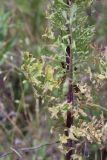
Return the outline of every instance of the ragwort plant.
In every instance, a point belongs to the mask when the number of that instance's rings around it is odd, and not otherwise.
[[[49,5],[49,9],[46,15],[49,22],[49,26],[47,27],[43,37],[46,43],[46,48],[44,48],[44,51],[39,58],[32,57],[32,55],[28,53],[25,53],[22,69],[26,77],[31,83],[34,90],[35,95],[36,99],[41,97],[42,101],[42,105],[47,106],[53,120],[55,122],[52,127],[51,131],[55,130],[59,135],[60,146],[59,147],[65,155],[65,159],[70,160],[70,159],[89,160],[94,159],[96,160],[100,157],[101,160],[105,160],[105,141],[106,125],[104,125],[105,113],[107,111],[105,107],[101,105],[98,96],[98,87],[107,79],[106,72],[106,60],[97,54],[96,53],[97,47],[93,45],[93,40],[96,33],[96,27],[95,23],[90,22],[90,16],[87,12],[87,8],[92,7],[92,11],[89,12],[95,12],[93,5],[97,2],[93,0],[81,0],[83,1],[75,0],[72,3],[70,0],[66,1],[60,0],[55,0]],[[68,99],[71,91],[73,94],[73,98],[70,102]],[[72,89],[70,91],[69,89],[71,85]],[[68,127],[67,120],[70,124]],[[48,47],[48,55],[46,52]],[[68,53],[72,54],[71,57]],[[69,46],[69,52],[67,51]],[[70,115],[68,118],[68,113]]]

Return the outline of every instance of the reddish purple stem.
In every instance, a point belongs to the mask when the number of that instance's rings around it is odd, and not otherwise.
[[[68,45],[66,49],[66,73],[68,74],[69,82],[69,87],[67,95],[67,103],[72,103],[73,101],[73,92],[72,79],[71,81],[72,75],[72,55],[70,45]],[[69,128],[73,125],[73,117],[71,111],[68,110],[67,113],[66,127]],[[70,160],[72,155],[73,154],[71,149],[66,153],[65,158],[65,160]],[[72,147],[72,140],[70,139],[68,139],[66,145],[67,148]],[[70,7],[72,3],[72,0],[67,0],[67,3]],[[69,132],[67,130],[65,133],[66,136],[69,136]],[[71,38],[69,38],[69,42],[71,43]],[[69,33],[69,28],[67,29],[68,31]],[[70,76],[71,73],[71,78]]]

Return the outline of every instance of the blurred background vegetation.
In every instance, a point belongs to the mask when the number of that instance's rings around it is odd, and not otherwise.
[[[20,69],[22,62],[23,51],[28,51],[36,57],[40,55],[42,51],[43,41],[42,36],[45,30],[47,24],[46,13],[47,7],[49,3],[49,0],[28,0],[30,1],[24,0],[2,0],[0,3],[0,149],[1,155],[3,150],[8,150],[10,146],[19,147],[27,147],[34,146],[54,141],[54,135],[50,135],[50,129],[51,125],[50,120],[47,116],[42,107],[40,109],[40,115],[36,115],[35,106],[37,103],[34,98],[32,89],[29,83],[25,79]],[[29,160],[53,159],[58,160],[61,156],[56,148],[56,145],[52,145],[51,147],[44,147],[40,148],[37,152],[31,155],[27,153],[25,155],[25,159]],[[10,156],[4,159],[10,160],[16,158],[14,156]]]

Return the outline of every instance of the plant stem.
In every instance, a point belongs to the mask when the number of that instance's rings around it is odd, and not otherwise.
[[[68,24],[67,27],[67,31],[69,35],[69,40],[68,38],[69,42],[68,45],[66,49],[66,77],[69,81],[69,84],[67,96],[67,103],[73,103],[73,90],[72,81],[73,77],[72,60],[73,58],[71,46],[72,42],[71,43],[72,33],[71,24]],[[73,118],[72,114],[70,110],[67,111],[66,127],[69,129],[73,124]],[[67,0],[68,9],[68,13],[67,15],[68,21],[70,21],[70,17],[69,19],[70,14],[69,11],[72,4],[72,0]],[[65,158],[65,160],[70,160],[72,155],[72,149],[69,149],[70,150],[66,153]],[[69,147],[67,148],[72,147],[72,140],[70,139],[68,139],[66,146]],[[67,130],[65,133],[66,136],[69,136],[69,134]]]

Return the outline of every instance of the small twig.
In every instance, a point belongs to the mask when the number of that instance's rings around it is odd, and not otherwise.
[[[15,154],[14,153],[20,157],[21,158],[22,158],[21,154],[18,152],[22,152],[20,151],[24,152],[28,151],[29,152],[32,150],[36,150],[42,147],[49,146],[47,145],[52,145],[58,143],[60,143],[60,141],[58,141],[51,143],[43,144],[37,147],[33,146],[35,147],[31,147],[21,148],[15,149],[12,147],[10,148],[12,151],[4,153],[1,155],[0,154],[0,158],[3,158],[11,154]]]
[[[44,144],[37,147],[31,147],[25,148],[21,148],[20,151],[29,151],[38,149],[45,146],[52,145],[57,143],[61,143],[58,141],[56,141],[56,142]]]
[[[15,149],[11,147],[10,149],[14,152],[20,157],[18,158],[22,158],[21,154]]]
[[[3,158],[9,155],[15,153],[13,151],[9,151],[11,152],[3,153],[4,154],[0,155],[0,158]]]

